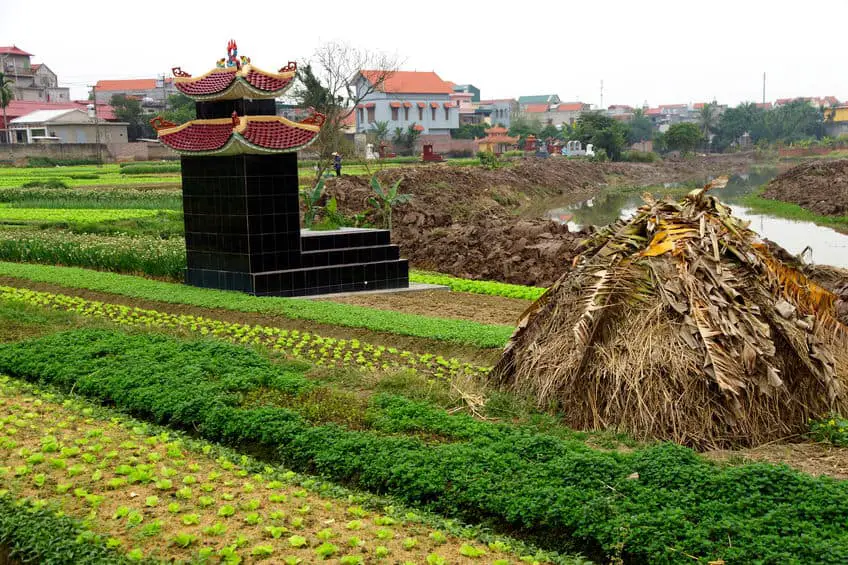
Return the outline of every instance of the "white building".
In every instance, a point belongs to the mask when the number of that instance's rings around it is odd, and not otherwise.
[[[42,141],[49,141],[65,143],[101,143],[112,143],[127,142],[127,123],[121,122],[108,122],[98,119],[95,123],[95,118],[84,111],[79,109],[58,109],[54,110],[38,110],[10,121],[11,139],[12,143],[36,143]]]

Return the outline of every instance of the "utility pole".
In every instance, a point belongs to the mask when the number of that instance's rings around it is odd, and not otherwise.
[[[166,74],[162,74],[160,75],[162,87],[162,111],[163,115],[167,108],[167,97],[165,84],[165,80]]]
[[[604,110],[603,95],[603,79],[601,79],[600,84],[600,110]]]
[[[763,87],[762,102],[764,106],[766,102],[766,74],[764,71],[763,76]]]
[[[100,134],[99,121],[97,113],[97,105],[96,84],[92,85],[93,103],[95,126],[96,141],[98,160],[98,166],[102,166],[102,156],[100,140]]]

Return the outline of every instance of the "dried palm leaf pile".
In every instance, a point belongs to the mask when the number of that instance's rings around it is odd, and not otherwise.
[[[776,258],[754,232],[707,190],[727,183],[723,178],[690,193],[682,201],[655,200],[649,196],[631,219],[602,228],[583,243],[573,269],[562,277],[525,313],[491,376],[502,387],[533,395],[541,407],[558,409],[569,426],[580,429],[614,428],[644,439],[657,437],[700,448],[755,445],[803,433],[809,420],[832,411],[848,414],[848,329],[837,317],[838,297]]]

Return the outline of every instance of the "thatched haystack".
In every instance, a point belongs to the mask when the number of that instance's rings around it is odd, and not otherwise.
[[[647,200],[631,219],[605,227],[586,240],[573,268],[526,312],[491,376],[501,386],[534,396],[540,406],[560,410],[567,425],[580,429],[615,428],[641,438],[660,438],[698,447],[751,446],[803,433],[809,420],[835,410],[848,415],[848,327],[837,319],[845,305],[836,295],[812,282],[801,272],[777,259],[748,227],[707,191],[726,179],[694,191],[680,202]]]

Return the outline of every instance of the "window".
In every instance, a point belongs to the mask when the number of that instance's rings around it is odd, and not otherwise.
[[[444,110],[445,112],[445,120],[448,121],[449,121],[449,108],[446,107]]]
[[[419,106],[418,110],[419,116],[419,121],[422,121],[422,123],[424,119],[423,116],[423,108]]]
[[[394,121],[398,121],[399,119],[399,108],[393,108],[395,107],[391,108],[391,120]]]
[[[405,107],[404,110],[404,119],[405,121],[409,121],[409,107]]]
[[[364,110],[361,108],[359,108],[358,111],[359,116],[358,117],[358,121],[361,123],[365,122],[364,121]]]
[[[375,116],[375,107],[371,107],[367,108],[367,119],[368,123],[372,123],[376,121]]]
[[[431,108],[431,118],[434,122],[437,118],[436,115],[437,109],[432,107]]]

